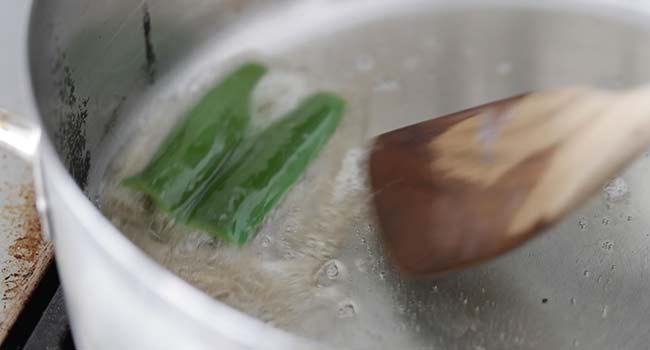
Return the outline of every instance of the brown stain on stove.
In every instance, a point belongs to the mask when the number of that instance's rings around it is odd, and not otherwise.
[[[9,255],[15,259],[10,264],[16,267],[16,271],[4,277],[5,290],[1,298],[5,300],[16,297],[23,289],[28,280],[35,272],[35,264],[41,256],[43,247],[45,243],[42,238],[41,231],[41,226],[35,205],[35,194],[31,184],[19,185],[18,195],[19,199],[18,203],[13,203],[5,204],[2,208],[2,216],[10,222],[10,225],[17,234],[8,250]]]
[[[18,305],[13,306],[13,310],[7,311],[3,310],[7,315],[4,322],[0,321],[0,340],[4,337],[10,326],[15,320],[52,258],[53,251],[51,242],[45,242],[42,237],[40,220],[35,205],[35,193],[32,184],[18,185],[18,198],[0,207],[0,220],[5,220],[9,223],[12,242],[8,248],[9,259],[3,263],[2,276],[3,291],[0,297],[4,308],[11,304]]]
[[[22,223],[17,223],[16,228],[23,232],[23,235],[15,240],[13,244],[9,247],[9,251],[10,255],[19,260],[24,260],[33,263],[38,256],[32,253],[43,244],[40,221],[36,211],[34,189],[30,186],[21,186],[19,193],[20,198],[26,203],[12,206],[11,205],[5,206],[4,210],[14,211],[23,216]]]

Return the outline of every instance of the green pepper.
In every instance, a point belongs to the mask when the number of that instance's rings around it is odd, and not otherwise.
[[[218,173],[206,183],[204,189],[196,192],[196,196],[184,208],[190,217],[189,224],[200,229],[217,234],[239,244],[244,244],[270,211],[305,171],[307,167],[335,131],[340,121],[344,106],[343,99],[331,93],[317,93],[304,101],[293,111],[261,132],[258,136],[247,139],[239,154],[233,158],[224,171]]]
[[[151,161],[140,173],[124,180],[123,184],[144,192],[151,197],[157,206],[174,214],[179,221],[186,221],[188,217],[178,217],[182,212],[178,210],[199,188],[205,181],[222,167],[243,139],[250,122],[250,113],[249,108],[252,92],[257,83],[266,72],[266,68],[256,63],[249,63],[243,65],[230,74],[204,96],[186,115],[180,125],[177,125],[159,148]]]
[[[159,207],[171,213],[176,220],[239,244],[247,242],[267,215],[290,188],[297,182],[308,166],[335,131],[341,119],[345,102],[337,95],[321,91],[305,99],[297,107],[262,131],[255,133],[242,131],[241,123],[217,123],[222,129],[211,129],[200,135],[206,139],[213,138],[213,144],[221,145],[218,152],[211,152],[212,148],[206,147],[193,148],[187,145],[195,142],[192,138],[180,137],[185,134],[174,131],[144,171],[126,180],[125,184],[138,188],[151,196]],[[170,172],[165,168],[184,169],[183,164],[204,164],[213,164],[207,171],[178,172]],[[249,104],[250,90],[242,88],[225,101],[245,101]],[[188,118],[178,129],[191,131]],[[221,119],[231,114],[215,114],[210,118]],[[213,105],[217,105],[219,95],[214,95]],[[240,98],[232,97],[237,93],[247,95]],[[241,69],[224,81],[223,85]],[[246,86],[251,88],[250,79]],[[167,184],[160,188],[159,183]],[[206,116],[200,119],[210,119]]]

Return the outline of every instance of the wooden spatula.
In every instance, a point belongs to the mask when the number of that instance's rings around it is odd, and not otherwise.
[[[403,271],[417,275],[428,275],[453,269],[484,260],[511,249],[557,221],[588,198],[650,145],[650,88],[618,92],[584,88],[567,88],[516,96],[386,133],[376,139],[369,158],[370,175],[376,211],[388,253]]]

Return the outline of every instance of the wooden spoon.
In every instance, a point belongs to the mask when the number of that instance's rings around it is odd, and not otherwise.
[[[496,256],[524,242],[544,228],[556,222],[587,199],[650,145],[650,88],[618,92],[579,87],[537,92],[498,101],[389,132],[378,137],[373,145],[369,161],[371,183],[374,194],[374,202],[387,252],[404,272],[417,275],[429,275],[461,267]]]

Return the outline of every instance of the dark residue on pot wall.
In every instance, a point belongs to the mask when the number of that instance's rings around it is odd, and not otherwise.
[[[88,172],[90,168],[90,153],[86,148],[86,122],[88,115],[88,111],[89,97],[80,97],[76,92],[76,87],[71,68],[62,63],[63,74],[61,78],[59,90],[59,96],[60,102],[65,106],[61,108],[62,118],[55,135],[56,140],[59,150],[63,155],[65,164],[78,185],[83,189],[86,187],[87,183]]]
[[[156,57],[152,43],[151,36],[152,27],[151,23],[152,23],[148,5],[145,3],[143,6],[143,14],[142,23],[144,35],[145,51],[146,64],[145,69],[148,79],[149,83],[153,84],[155,80],[155,67]]]

